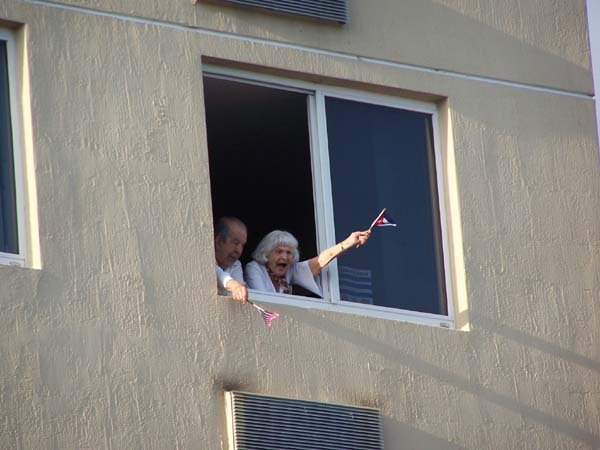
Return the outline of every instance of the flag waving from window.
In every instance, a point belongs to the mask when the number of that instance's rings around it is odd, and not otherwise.
[[[374,226],[396,226],[396,224],[390,217],[385,214],[386,209],[385,207],[373,222],[369,228],[370,231]]]
[[[261,307],[250,301],[247,302],[253,305],[260,313],[266,326],[269,327],[271,326],[271,322],[276,318],[279,317],[279,313],[266,310]]]

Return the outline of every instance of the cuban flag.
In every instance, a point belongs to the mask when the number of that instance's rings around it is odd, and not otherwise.
[[[370,227],[369,230],[373,228],[375,226],[396,226],[396,224],[390,217],[385,215],[386,208],[385,207],[373,222]]]

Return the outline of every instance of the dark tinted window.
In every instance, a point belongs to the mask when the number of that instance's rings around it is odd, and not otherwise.
[[[375,227],[367,246],[343,254],[338,260],[341,300],[430,313],[447,314],[444,281],[432,130],[432,118],[429,114],[333,98],[326,98],[326,112],[336,237],[337,243],[354,230],[367,228],[371,223],[365,223],[365,218],[375,218],[384,206],[397,227]]]
[[[0,41],[0,252],[19,254],[17,228],[16,200],[11,124],[10,109],[6,42]]]

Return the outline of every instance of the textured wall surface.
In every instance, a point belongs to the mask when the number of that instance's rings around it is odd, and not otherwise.
[[[352,54],[379,58],[391,61],[459,72],[591,93],[589,52],[584,0],[555,1],[541,0],[504,0],[498,5],[489,0],[379,0],[375,1],[348,0],[349,20],[347,25],[326,24],[275,14],[266,14],[256,9],[245,9],[205,0],[65,0],[60,3],[107,12],[116,12],[134,17],[148,18],[195,27]]]
[[[495,10],[479,1],[408,1],[403,15],[395,12],[401,2],[383,1],[380,8],[365,8],[364,2],[352,1],[349,29],[187,1],[71,1],[75,5],[115,11],[116,16],[17,0],[0,3],[0,18],[22,24],[29,67],[34,156],[39,218],[42,270],[0,267],[0,449],[227,449],[223,391],[229,389],[375,407],[382,411],[386,449],[595,449],[600,447],[600,226],[600,181],[593,100],[580,92],[591,93],[584,2],[510,1]],[[445,97],[446,170],[455,172],[458,205],[452,212],[460,225],[466,292],[458,312],[468,318],[469,332],[278,305],[281,316],[269,330],[252,310],[215,295],[211,209],[201,71],[204,56],[265,67],[271,72],[290,71],[345,83],[357,83]],[[328,49],[493,77],[488,81],[398,67],[208,33],[159,21],[138,21],[127,15],[159,19]],[[554,86],[566,92],[530,89],[527,84]],[[492,78],[512,79],[525,85],[501,85]],[[387,20],[377,30],[373,20]]]

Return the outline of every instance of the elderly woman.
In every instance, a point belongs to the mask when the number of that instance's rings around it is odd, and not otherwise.
[[[252,256],[254,260],[246,265],[245,278],[248,287],[262,291],[292,294],[292,284],[297,284],[319,296],[323,296],[317,278],[321,271],[334,259],[342,253],[352,248],[365,243],[369,237],[370,231],[359,231],[351,233],[345,240],[325,250],[311,259],[299,262],[298,242],[292,234],[285,231],[275,230],[266,235],[258,245]]]

